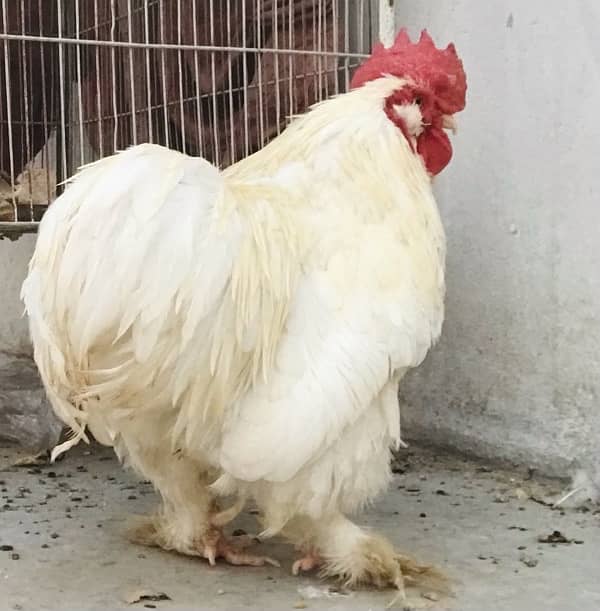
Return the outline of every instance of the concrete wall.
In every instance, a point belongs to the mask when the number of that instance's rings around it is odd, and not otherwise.
[[[449,237],[447,317],[442,341],[423,366],[401,389],[401,398],[409,404],[403,412],[407,434],[480,453],[537,465],[547,472],[564,475],[574,461],[597,470],[600,433],[600,58],[600,6],[596,1],[532,0],[525,1],[423,0],[416,2],[396,1],[397,26],[406,25],[413,35],[426,26],[439,45],[454,41],[464,62],[469,82],[468,107],[459,118],[459,131],[454,140],[455,159],[437,182],[438,199]]]
[[[23,354],[31,354],[31,349],[27,327],[27,320],[22,316],[24,308],[19,296],[22,283],[25,277],[28,263],[33,251],[35,240],[35,235],[24,235],[16,241],[12,242],[7,239],[0,240],[0,352]]]
[[[36,368],[31,358],[32,350],[28,332],[27,320],[23,315],[23,306],[19,295],[36,239],[36,235],[24,235],[16,241],[0,240],[0,445],[7,441],[15,442],[35,452],[53,447],[57,442],[63,426],[54,415],[47,400]]]

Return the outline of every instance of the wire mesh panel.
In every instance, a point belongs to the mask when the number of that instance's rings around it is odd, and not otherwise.
[[[371,1],[359,0],[0,0],[0,222],[14,222],[14,229],[32,228],[59,189],[57,185],[79,166],[133,144],[152,142],[204,157],[222,167],[256,151],[283,129],[291,116],[304,112],[311,104],[346,89],[353,69],[371,46]]]

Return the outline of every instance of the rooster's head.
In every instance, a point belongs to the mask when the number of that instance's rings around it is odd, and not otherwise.
[[[437,49],[429,34],[424,30],[418,42],[412,43],[406,30],[401,29],[392,47],[386,48],[380,44],[375,47],[370,57],[355,71],[351,84],[354,89],[372,80],[391,75],[404,79],[406,83],[385,99],[384,109],[388,117],[402,132],[413,149],[421,155],[429,174],[436,175],[451,161],[452,147],[444,129],[455,129],[454,114],[465,107],[466,87],[466,77],[460,60],[452,43],[445,50]]]

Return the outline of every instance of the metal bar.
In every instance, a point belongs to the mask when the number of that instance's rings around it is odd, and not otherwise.
[[[160,55],[161,76],[163,107],[164,139],[166,147],[169,147],[169,127],[168,104],[166,77],[166,67],[165,52],[162,48]],[[160,9],[159,18],[159,32],[161,43],[161,45],[164,45],[164,7],[163,0],[160,0],[159,5]]]
[[[247,156],[250,150],[249,143],[249,133],[248,98],[248,70],[247,53],[244,51],[242,66],[243,94],[244,141],[244,155]],[[242,0],[242,21],[243,25],[242,30],[242,47],[246,48],[247,36],[247,25],[246,4],[245,0]]]
[[[21,59],[22,65],[24,110],[25,120],[26,159],[27,165],[31,164],[32,159],[29,118],[30,114],[29,101],[29,92],[32,91],[28,78],[26,44],[24,41],[21,46]],[[31,174],[28,175],[29,189],[29,210],[31,218],[33,219],[33,191]],[[21,32],[25,35],[25,1],[21,0]]]
[[[276,133],[279,134],[281,130],[281,89],[279,75],[279,55],[275,54],[274,59],[275,87],[274,85],[275,101],[275,121]],[[274,24],[273,28],[274,44],[275,48],[279,48],[279,39],[278,6],[276,5],[273,11]]]
[[[216,72],[215,57],[214,53],[211,53],[211,69],[212,99],[213,103],[212,110],[214,159],[215,165],[219,166],[220,149],[219,151],[218,126],[217,105],[216,88]],[[209,22],[210,26],[210,37],[211,43],[214,43],[215,34],[214,25],[214,9],[213,0],[209,0],[209,8],[210,18]]]
[[[38,222],[25,222],[15,221],[13,222],[0,222],[0,240],[4,234],[15,233],[21,234],[26,233],[33,233],[37,232],[39,224]]]
[[[103,127],[101,118],[102,116],[102,101],[100,93],[101,90],[100,85],[101,81],[100,62],[100,47],[96,46],[95,51],[96,99],[98,135],[98,146],[101,155],[104,154],[103,137]],[[94,0],[94,24],[97,33],[99,28],[98,9],[98,0]]]
[[[18,217],[16,198],[14,197],[15,181],[15,175],[14,150],[12,126],[12,104],[9,56],[9,51],[8,40],[5,40],[4,45],[5,91],[8,123],[7,127],[9,144],[9,161],[11,188],[13,192],[11,198],[14,214],[15,222]],[[6,0],[2,0],[2,7],[4,32],[7,32],[8,24],[8,18]]]
[[[116,81],[116,49],[111,46],[111,70],[112,92],[112,98],[113,118],[114,122],[113,127],[113,152],[118,150],[119,121],[118,116],[118,110],[117,95],[118,89]],[[110,32],[111,42],[115,42],[116,26],[116,0],[111,0],[110,8],[111,14],[111,21]],[[98,91],[96,95],[100,95],[100,91]]]
[[[48,103],[46,89],[46,78],[45,45],[40,43],[41,78],[42,80],[42,123],[44,127],[44,133],[47,139],[50,135],[48,120]],[[47,140],[42,150],[42,165],[46,170],[46,189],[48,202],[52,198],[51,185],[48,149],[49,145]],[[41,29],[43,23],[42,0],[38,0],[38,17]]]
[[[332,8],[333,50],[339,57],[339,23],[340,19],[339,12],[339,0],[332,0],[333,7]],[[338,65],[336,68],[334,75],[334,94],[336,95],[340,93]]]
[[[323,42],[323,23],[324,19],[323,8],[323,0],[318,0],[317,16],[316,20],[317,36],[317,50],[321,50]],[[318,99],[321,100],[323,96],[323,80],[322,76],[323,70],[323,58],[320,56],[316,56],[318,77]]]
[[[204,148],[202,124],[202,111],[200,93],[200,75],[198,51],[194,51],[194,76],[196,104],[196,118],[198,134],[198,142],[199,154],[203,156],[204,154]],[[198,41],[197,0],[193,0],[192,7],[193,33],[194,46],[197,46]]]
[[[301,21],[302,43],[302,47],[305,48],[307,43],[307,28],[306,3],[303,2],[301,6]],[[309,87],[307,71],[308,61],[304,61],[302,65],[303,67],[302,73],[304,74],[304,78],[302,80],[302,86],[303,100],[305,103],[308,98]]]
[[[263,146],[265,141],[264,134],[264,119],[265,119],[263,111],[263,87],[262,64],[260,55],[257,59],[257,69],[258,91],[258,113],[259,141],[261,146]],[[256,8],[257,42],[260,48],[260,46],[262,32],[261,21],[261,0],[256,0]]]
[[[132,120],[133,144],[136,145],[138,136],[137,131],[136,95],[135,80],[133,53],[133,49],[129,48],[129,68],[130,88],[131,106],[132,110],[131,114]],[[127,9],[128,41],[132,42],[133,23],[132,20],[133,13],[131,5],[131,0],[127,0]]]
[[[229,119],[230,143],[230,162],[236,162],[236,146],[235,131],[234,110],[233,87],[233,82],[232,59],[231,53],[228,53],[227,58],[228,84]],[[231,0],[227,0],[226,5],[227,37],[227,43],[231,46]]]
[[[316,100],[320,100],[320,93],[318,73],[319,69],[319,58],[315,54],[312,58],[313,70],[314,77],[313,82]],[[316,21],[317,9],[317,0],[312,0],[312,11],[311,15],[312,29],[312,41],[315,48],[319,49],[317,37],[317,25]]]
[[[295,93],[293,85],[293,81],[294,65],[292,56],[288,56],[288,94],[289,98],[288,107],[288,115],[290,116],[294,115],[295,101],[294,95]],[[294,40],[294,8],[292,0],[288,0],[288,48],[293,48]]]
[[[171,50],[219,52],[238,52],[269,53],[280,55],[284,54],[330,57],[344,57],[362,59],[369,57],[367,53],[336,53],[332,51],[327,51],[312,49],[279,49],[271,47],[253,47],[206,45],[202,45],[159,43],[142,43],[123,41],[77,39],[59,36],[36,36],[28,35],[24,36],[4,33],[0,33],[0,40],[12,40],[55,43],[61,46],[66,45],[101,46],[120,48],[132,48],[164,50]]]
[[[61,166],[62,170],[61,181],[65,180],[68,176],[67,154],[66,141],[66,111],[65,88],[67,84],[65,78],[65,51],[63,43],[58,43],[60,92],[60,112],[61,122],[60,126],[61,146]],[[62,27],[63,29],[62,18],[63,13],[62,6],[62,0],[57,0],[57,23],[58,37],[62,39]],[[67,38],[65,40],[72,40]]]
[[[180,118],[181,146],[183,151],[186,152],[186,125],[184,109],[184,99],[183,76],[183,52],[179,50],[177,54],[179,95],[180,101],[179,106]],[[182,28],[182,19],[181,0],[177,0],[177,22],[178,44],[181,44]]]
[[[77,46],[76,51],[77,81],[77,96],[79,131],[80,165],[84,166],[85,162],[84,141],[83,118],[82,85],[81,54],[81,47]],[[76,37],[79,38],[80,20],[79,1],[75,0],[75,23]]]
[[[350,0],[344,0],[344,53],[348,52],[350,48],[350,26],[349,3]],[[346,59],[344,63],[344,73],[345,89],[349,88],[350,81],[348,60]]]
[[[151,73],[150,50],[148,46],[150,38],[149,23],[149,0],[144,0],[144,36],[145,42],[142,48],[146,49],[145,56],[146,62],[146,88],[147,102],[148,124],[148,138],[150,142],[153,142],[153,125],[151,107],[152,100],[151,79]]]

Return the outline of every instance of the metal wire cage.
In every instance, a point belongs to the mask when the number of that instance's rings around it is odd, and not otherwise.
[[[223,167],[257,150],[283,129],[291,116],[302,113],[315,102],[346,89],[352,70],[370,49],[374,8],[371,0],[0,0],[0,235],[34,230],[47,207],[60,190],[60,183],[82,165],[140,142],[155,142],[195,155],[200,155]]]

